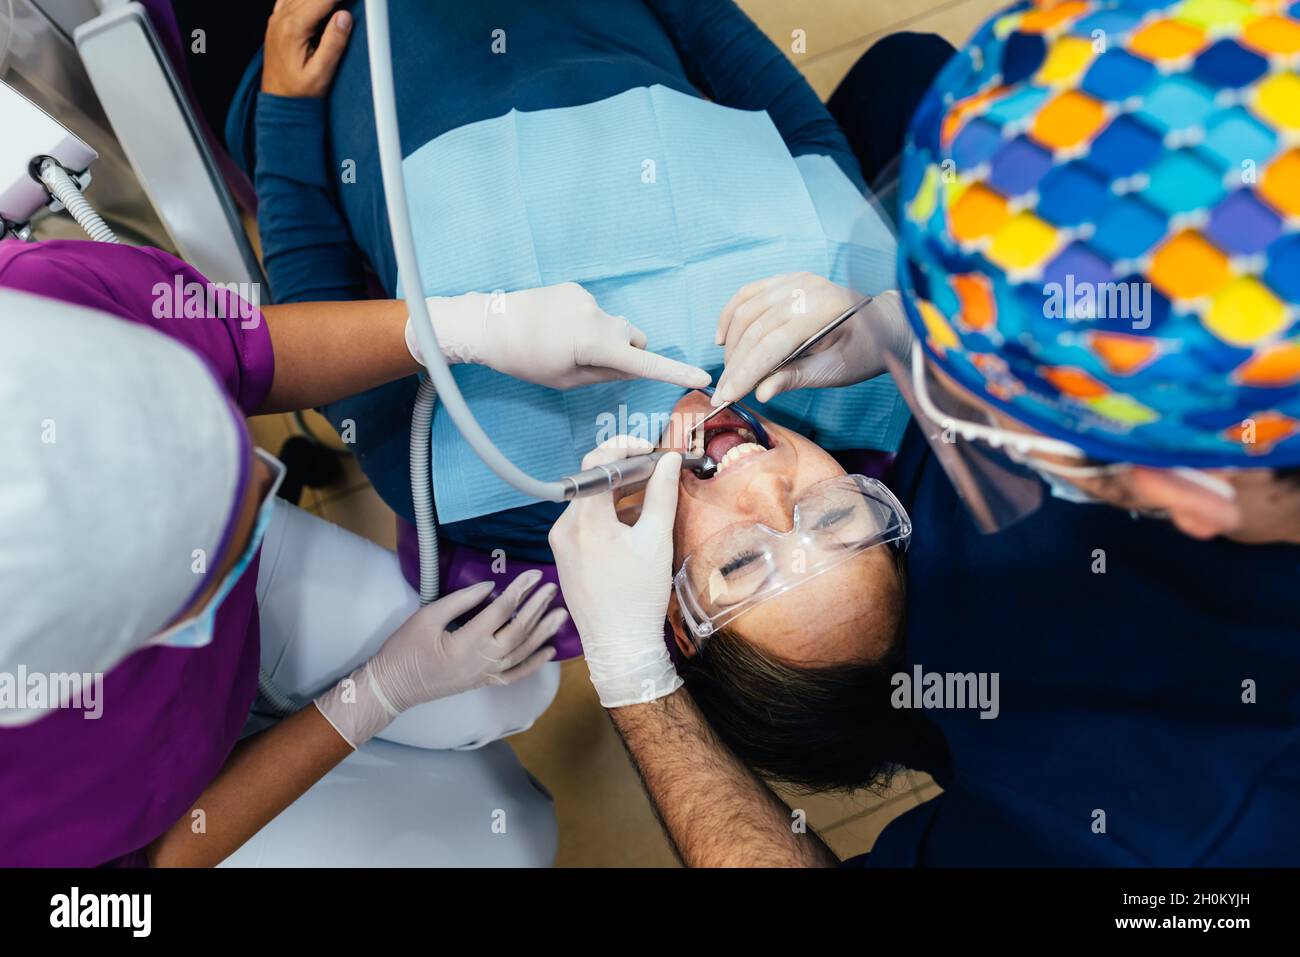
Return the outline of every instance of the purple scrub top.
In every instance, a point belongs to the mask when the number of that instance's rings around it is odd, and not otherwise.
[[[89,721],[76,709],[55,710],[28,726],[0,729],[0,866],[75,866],[144,864],[144,848],[186,813],[230,755],[256,693],[259,661],[259,626],[255,592],[259,561],[255,559],[218,609],[213,643],[201,649],[154,647],[137,651],[104,676],[102,717]],[[229,293],[218,292],[222,318],[166,318],[157,287],[196,283],[206,290],[206,279],[186,263],[155,249],[77,241],[25,242],[0,241],[0,286],[90,307],[148,326],[188,346],[208,363],[217,379],[246,416],[258,411],[269,391],[275,369],[270,336],[259,312],[251,320]]]

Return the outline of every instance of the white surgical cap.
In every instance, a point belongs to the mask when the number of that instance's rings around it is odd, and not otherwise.
[[[188,348],[156,331],[100,312],[0,289],[0,673],[103,673],[144,645],[192,601],[215,573],[227,529],[247,481],[247,438],[241,420],[206,365]],[[38,716],[0,707],[0,725],[31,721]]]

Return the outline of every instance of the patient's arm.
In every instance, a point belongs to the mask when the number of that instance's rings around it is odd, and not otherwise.
[[[363,299],[368,294],[362,254],[355,244],[336,202],[334,179],[326,143],[326,103],[325,99],[280,97],[263,93],[258,98],[256,117],[257,160],[254,180],[258,199],[258,222],[264,262],[275,303]]]
[[[831,849],[810,829],[798,834],[791,810],[715,736],[684,688],[652,702],[611,709],[610,714],[639,772],[661,820],[685,865],[697,867],[753,866],[828,867],[839,864]]]
[[[664,25],[693,80],[719,104],[745,110],[766,110],[793,155],[822,154],[830,156],[862,191],[866,188],[858,162],[842,130],[799,71],[732,0],[646,0]]]
[[[337,177],[331,165],[326,138],[326,96],[351,31],[351,14],[335,10],[333,0],[287,0],[277,4],[268,24],[262,78],[262,93],[257,97],[255,120],[256,165],[253,176],[258,199],[258,224],[273,301],[280,303],[363,299],[367,294],[362,255],[355,245],[335,200]]]

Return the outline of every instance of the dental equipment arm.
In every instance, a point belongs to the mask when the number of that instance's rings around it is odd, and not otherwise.
[[[117,236],[82,195],[82,184],[57,161],[45,156],[37,165],[38,176],[53,201],[51,207],[57,209],[61,204],[94,242],[119,243]],[[89,183],[89,172],[84,175],[84,182]]]
[[[8,84],[0,82],[0,190],[0,239],[7,235],[24,240],[31,238],[30,220],[44,207],[57,211],[65,208],[94,240],[115,243],[118,239],[81,194],[90,182],[89,166],[99,156],[92,148]]]

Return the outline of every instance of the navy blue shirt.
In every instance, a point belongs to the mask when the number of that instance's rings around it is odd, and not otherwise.
[[[996,535],[984,536],[974,526],[915,426],[909,431],[897,464],[896,491],[917,525],[908,556],[908,662],[928,672],[998,672],[1000,714],[990,721],[974,710],[926,711],[948,740],[951,767],[932,769],[946,793],[899,818],[884,830],[866,863],[904,865],[1300,865],[1300,546],[1247,546],[1189,539],[1165,521],[1137,518],[1110,506],[1069,504],[1052,498],[1032,517]],[[1253,682],[1255,703],[1242,700]]]
[[[587,104],[636,88],[657,84],[739,109],[766,110],[794,156],[814,153],[831,156],[859,188],[865,188],[857,161],[838,125],[794,66],[731,0],[500,0],[478,3],[431,3],[426,0],[394,0],[390,3],[395,81],[404,157],[446,131],[516,109],[527,111]],[[274,302],[356,299],[370,294],[364,265],[369,262],[384,293],[394,295],[396,274],[375,139],[364,9],[352,3],[356,24],[327,101],[259,95],[261,56],[251,64],[228,117],[227,138],[232,152],[254,175],[259,204],[259,229]],[[335,425],[354,419],[358,459],[379,493],[400,515],[412,518],[408,469],[409,418],[416,385],[408,379],[329,406],[325,411]],[[545,533],[557,510],[548,502],[533,508],[540,520],[514,519],[493,529],[482,544],[509,545],[524,558],[530,539],[545,553]],[[505,54],[492,52],[496,30],[504,31]],[[354,164],[355,182],[342,183],[344,161]],[[523,541],[504,541],[518,532]],[[454,525],[443,532],[457,537]]]

